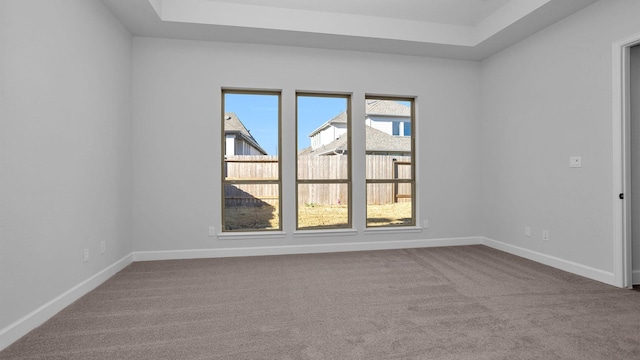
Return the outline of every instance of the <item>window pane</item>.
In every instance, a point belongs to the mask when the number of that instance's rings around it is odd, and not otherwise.
[[[349,191],[347,183],[333,183],[329,184],[298,184],[298,229],[311,228],[320,228],[325,227],[329,228],[344,227],[350,226],[349,221],[349,200],[348,195]]]
[[[365,127],[366,132],[365,137],[367,155],[369,154],[405,155],[410,156],[412,152],[411,131],[412,102],[404,100],[385,100],[368,98],[366,101]]]
[[[393,121],[392,124],[392,135],[399,135],[400,133],[400,122],[396,121]]]
[[[370,97],[366,98],[365,133],[366,152],[365,161],[367,188],[367,227],[373,227],[411,225],[415,225],[414,205],[415,201],[413,192],[414,180],[414,156],[413,111],[414,101],[410,99],[384,99]]]
[[[413,213],[412,198],[412,183],[369,183],[367,186],[367,227],[384,226],[411,225],[415,225]]]
[[[406,136],[411,136],[411,122],[407,122],[409,121],[402,123],[404,124],[404,128],[403,131],[404,131],[403,135]]]
[[[280,94],[272,92],[259,92],[229,91],[223,90],[222,143],[224,154],[222,161],[222,175],[224,204],[222,214],[223,231],[281,230],[280,204],[281,170],[279,166],[280,120]]]
[[[279,96],[269,94],[224,93],[224,152],[227,162],[225,169],[225,175],[227,179],[278,179],[278,151],[279,137],[278,133],[279,121]]]
[[[298,146],[297,167],[297,229],[342,228],[351,227],[350,202],[350,133],[350,120],[349,97],[344,95],[335,95],[297,94],[297,142]]]
[[[297,96],[298,152],[298,179],[340,179],[344,180],[349,178],[348,170],[349,166],[349,132],[348,98],[343,96],[336,97],[332,96]]]
[[[224,187],[225,204],[223,221],[225,230],[244,231],[276,229],[280,229],[279,218],[279,184],[226,184]]]

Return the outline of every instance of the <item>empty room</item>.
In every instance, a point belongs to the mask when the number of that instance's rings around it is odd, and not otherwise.
[[[640,359],[640,195],[640,88],[640,0],[0,0],[0,359]]]

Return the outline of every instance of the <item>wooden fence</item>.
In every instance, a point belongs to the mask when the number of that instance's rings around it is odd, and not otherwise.
[[[225,175],[227,180],[277,180],[279,175],[278,156],[250,155],[236,155],[234,156],[227,156],[225,160]],[[277,184],[227,184],[225,187],[225,206],[253,206],[272,205],[277,206],[279,197]]]
[[[225,163],[226,180],[272,180],[278,177],[278,164],[276,156],[229,156]],[[348,157],[343,155],[333,156],[299,156],[298,161],[298,178],[309,180],[323,180],[348,179]],[[230,206],[244,206],[277,205],[278,193],[278,187],[274,184],[235,184],[225,186],[225,205]],[[366,173],[367,179],[411,179],[411,156],[366,155]],[[299,205],[335,205],[348,203],[348,186],[345,182],[334,184],[299,184],[298,199]],[[410,201],[411,195],[411,185],[404,183],[378,183],[367,185],[367,204],[386,204],[397,202]]]

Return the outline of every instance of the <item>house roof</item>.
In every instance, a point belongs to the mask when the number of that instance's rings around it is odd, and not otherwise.
[[[225,122],[224,124],[225,134],[234,134],[238,135],[265,155],[268,153],[259,145],[256,139],[252,136],[250,132],[245,126],[236,114],[232,112],[227,112],[229,113],[225,113]]]
[[[385,100],[367,100],[366,107],[366,115],[374,115],[397,116],[407,117],[411,116],[411,111],[410,107],[399,103],[395,101]]]
[[[366,152],[411,152],[411,137],[405,136],[394,136],[366,125]]]
[[[411,109],[407,106],[391,100],[367,100],[366,107],[366,116],[370,115],[374,116],[379,115],[386,116],[409,117],[411,116]],[[345,110],[333,118],[327,121],[307,135],[310,137],[331,125],[340,124],[347,124],[347,115]]]
[[[407,153],[411,152],[411,138],[404,136],[393,136],[367,125],[365,129],[366,143],[366,152],[371,153],[376,152]],[[330,143],[315,149],[308,147],[300,151],[299,155],[312,155],[310,154],[321,155],[338,154],[347,152],[347,135],[343,134],[335,140]]]
[[[347,116],[346,111],[344,111],[337,115],[333,118],[327,121],[311,132],[308,136],[310,137],[331,125],[342,124],[346,124],[347,122]]]

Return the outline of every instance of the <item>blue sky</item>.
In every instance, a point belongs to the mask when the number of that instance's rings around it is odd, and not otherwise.
[[[278,97],[274,95],[232,94],[226,93],[225,98],[225,112],[234,112],[256,140],[269,155],[276,155],[278,137],[277,133],[278,107]],[[346,109],[347,102],[345,98],[325,97],[315,97],[299,96],[298,101],[298,116],[299,120],[298,129],[298,146],[300,150],[310,145],[308,134]],[[294,128],[285,128],[281,130],[283,137],[294,136]]]

